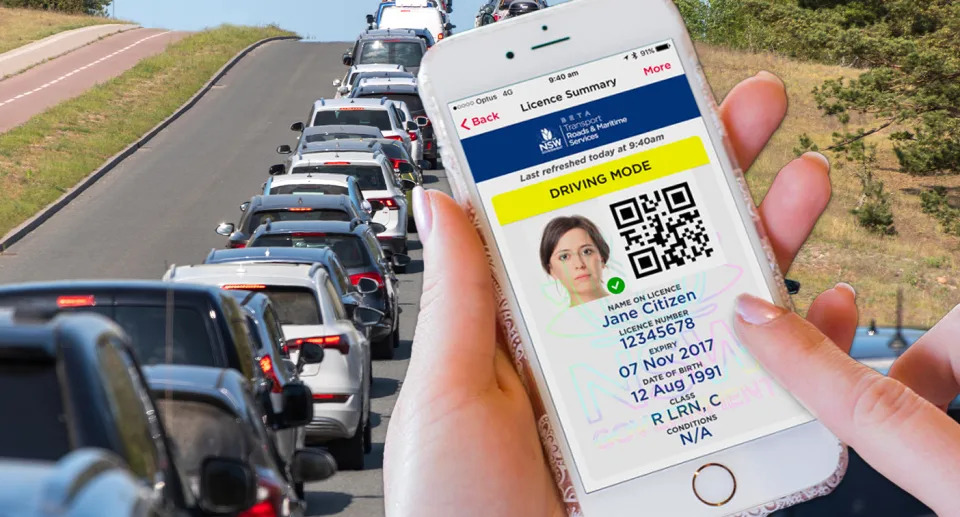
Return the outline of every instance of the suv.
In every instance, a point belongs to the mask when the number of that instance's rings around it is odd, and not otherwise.
[[[250,247],[280,247],[311,248],[328,247],[332,249],[349,273],[351,283],[358,285],[362,278],[370,278],[378,284],[377,291],[363,295],[367,305],[384,313],[383,321],[371,329],[371,337],[374,358],[393,358],[394,349],[399,346],[399,307],[397,287],[399,282],[393,271],[395,267],[405,267],[411,259],[404,255],[396,255],[389,259],[385,255],[372,229],[368,225],[357,222],[348,223],[336,222],[292,222],[275,224],[268,228],[260,228],[250,241]]]
[[[278,154],[292,154],[294,150],[298,154],[302,153],[302,149],[308,144],[322,142],[329,142],[339,140],[383,139],[383,133],[377,128],[372,126],[352,125],[322,125],[304,128],[295,147],[291,149],[289,145],[279,145],[276,150]]]
[[[413,34],[405,34],[401,31],[391,32],[369,30],[360,34],[353,47],[343,54],[342,61],[345,66],[373,64],[402,65],[408,71],[414,75],[418,73],[421,61],[428,48],[426,42],[421,38]]]
[[[382,209],[382,204],[378,202],[371,203],[365,199],[356,177],[342,174],[308,173],[291,175],[271,176],[263,185],[263,195],[281,195],[288,194],[299,195],[303,194],[312,195],[346,195],[354,206],[355,210],[362,215],[361,220],[368,221],[372,220],[371,212]]]
[[[279,263],[311,265],[315,263],[322,264],[330,277],[343,305],[352,319],[355,308],[365,304],[364,296],[376,292],[380,285],[370,278],[360,278],[355,286],[351,281],[350,276],[333,250],[327,247],[313,248],[265,248],[248,248],[236,250],[211,250],[203,264],[269,263]]]
[[[216,229],[216,233],[228,237],[227,248],[242,248],[256,228],[267,222],[293,220],[328,220],[345,221],[369,219],[369,215],[358,209],[346,195],[277,195],[261,196],[257,195],[240,205],[240,209],[243,213],[238,224],[222,222]]]
[[[295,361],[303,344],[319,344],[327,351],[322,362],[305,366],[300,377],[313,391],[314,416],[306,431],[307,443],[336,439],[331,446],[341,468],[352,470],[363,468],[363,454],[371,450],[370,395],[372,368],[369,342],[366,335],[357,330],[356,325],[371,326],[380,323],[384,313],[367,307],[356,307],[352,320],[347,314],[323,265],[271,264],[257,264],[201,265],[170,268],[164,278],[169,281],[215,285],[226,290],[249,290],[262,292],[273,300],[278,311],[288,352]]]
[[[385,97],[393,101],[404,103],[408,109],[410,114],[408,120],[412,120],[420,127],[422,152],[421,158],[427,161],[431,169],[437,169],[438,153],[436,137],[431,122],[427,116],[420,97],[419,90],[416,80],[388,78],[386,79],[372,78],[359,81],[350,94],[350,98],[378,98]],[[417,159],[417,153],[410,153]]]
[[[254,474],[250,465],[208,451],[198,475],[200,491],[194,496],[192,480],[183,477],[161,419],[157,418],[155,405],[127,335],[116,324],[101,316],[92,314],[57,315],[48,320],[49,312],[32,305],[15,309],[0,318],[0,385],[8,396],[0,397],[0,417],[17,424],[0,426],[0,456],[25,460],[59,460],[75,449],[91,447],[105,449],[120,456],[140,483],[148,498],[159,501],[164,513],[187,515],[215,515],[242,511],[252,505],[256,492],[251,482]],[[105,514],[107,501],[100,501],[95,514]]]
[[[403,122],[403,115],[397,106],[391,101],[385,98],[379,99],[349,99],[343,98],[332,100],[321,99],[314,104],[306,123],[297,122],[291,125],[291,131],[301,132],[307,127],[337,125],[353,125],[370,126],[379,129],[385,138],[401,141],[408,150],[412,152],[410,133],[420,129],[414,121]]]
[[[359,79],[363,78],[378,77],[399,77],[416,78],[416,75],[406,70],[403,65],[385,64],[370,64],[366,65],[355,65],[351,67],[342,79],[334,79],[333,86],[337,88],[336,98],[341,98],[350,92]]]
[[[372,15],[367,17],[369,29],[388,29],[423,28],[428,30],[437,42],[452,34],[452,29],[456,27],[448,21],[447,13],[433,6],[425,6],[420,3],[407,0],[398,0],[392,5],[388,2],[380,4],[376,18]]]

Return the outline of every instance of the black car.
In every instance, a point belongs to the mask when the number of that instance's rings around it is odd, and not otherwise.
[[[404,266],[411,260],[405,255],[394,255],[389,260],[384,253],[371,226],[358,222],[285,222],[259,228],[250,240],[249,247],[282,247],[305,248],[330,247],[348,272],[351,284],[357,285],[361,278],[369,278],[377,282],[378,290],[364,295],[364,304],[385,314],[380,324],[371,328],[372,353],[375,358],[389,359],[393,357],[394,349],[399,346],[399,309],[397,287],[399,282],[393,270],[394,266]]]
[[[323,480],[335,474],[335,462],[327,452],[299,449],[288,462],[281,461],[263,421],[263,417],[246,380],[235,370],[205,367],[164,365],[144,368],[144,372],[161,418],[166,423],[170,438],[176,446],[178,464],[183,475],[190,480],[198,479],[205,457],[212,454],[252,465],[257,479],[257,499],[245,514],[251,515],[302,515],[306,503],[302,500],[304,483]],[[286,413],[287,418],[305,424],[313,418],[312,405],[311,410],[298,414]],[[301,396],[310,399],[309,390],[303,389]]]
[[[428,48],[425,41],[415,34],[405,34],[398,31],[394,34],[384,34],[385,31],[375,30],[368,30],[360,34],[353,47],[343,55],[342,60],[345,66],[368,64],[395,64],[404,66],[408,71],[416,75],[419,69],[422,58]]]
[[[372,294],[379,288],[379,284],[371,278],[364,277],[353,283],[348,272],[334,251],[328,247],[306,248],[279,247],[275,248],[266,247],[212,250],[203,264],[247,263],[277,263],[306,264],[321,263],[326,270],[350,318],[353,318],[353,313],[357,306],[365,305],[364,294]]]
[[[206,455],[197,474],[199,490],[193,491],[175,461],[163,421],[157,417],[155,404],[127,335],[119,326],[102,316],[94,314],[54,315],[30,306],[6,311],[0,318],[0,386],[6,395],[0,398],[0,414],[10,425],[0,426],[0,457],[28,460],[58,461],[75,449],[94,447],[107,450],[121,457],[150,497],[162,502],[164,513],[197,516],[239,512],[251,506],[255,497],[254,474],[251,465],[228,458]],[[103,507],[97,514],[106,514]]]
[[[511,18],[526,14],[540,10],[540,6],[537,2],[529,1],[516,1],[511,3],[506,18]]]
[[[438,153],[435,133],[431,123],[427,116],[420,97],[417,83],[409,81],[385,81],[374,84],[365,84],[353,89],[348,97],[355,98],[381,98],[385,97],[390,100],[404,102],[420,128],[423,141],[423,157],[429,164],[429,169],[436,169],[438,162]]]
[[[215,231],[220,235],[229,236],[226,248],[240,248],[245,247],[250,236],[258,226],[270,221],[350,221],[356,219],[366,220],[370,214],[361,214],[346,195],[258,195],[243,203],[240,208],[243,213],[238,224],[230,223],[221,223]]]
[[[106,515],[118,517],[168,516],[175,514],[164,507],[163,501],[153,498],[144,489],[143,482],[128,471],[121,458],[104,450],[89,448],[70,452],[57,462],[26,460],[0,460],[0,507],[6,515],[22,517],[50,517],[50,506],[58,509],[58,515],[71,516],[83,516]]]

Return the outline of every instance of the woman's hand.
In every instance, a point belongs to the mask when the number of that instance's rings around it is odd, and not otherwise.
[[[960,515],[957,498],[960,487],[960,426],[942,410],[960,393],[960,347],[956,346],[960,328],[960,307],[956,308],[897,359],[886,377],[853,360],[818,329],[795,314],[745,294],[738,301],[735,325],[742,342],[770,373],[840,439],[853,447],[873,468],[932,508],[939,515]]]
[[[386,510],[389,515],[457,516],[562,516],[566,512],[546,463],[538,437],[531,404],[503,346],[497,346],[495,325],[496,309],[490,274],[479,236],[459,206],[446,195],[416,189],[413,209],[424,250],[425,272],[421,308],[409,370],[389,425],[384,467]],[[787,270],[830,199],[829,164],[821,155],[810,153],[787,164],[779,173],[759,209],[782,270]],[[747,169],[781,123],[788,106],[783,84],[771,74],[762,72],[733,88],[720,109],[740,164]],[[835,342],[849,347],[858,319],[852,291],[839,286],[819,296],[808,310],[808,319]]]

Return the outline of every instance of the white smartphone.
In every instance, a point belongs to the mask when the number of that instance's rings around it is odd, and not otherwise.
[[[845,473],[847,448],[754,362],[732,331],[734,297],[747,292],[790,308],[790,299],[721,123],[714,100],[678,11],[670,0],[578,0],[456,35],[427,52],[418,75],[426,109],[442,144],[442,158],[457,199],[466,206],[486,243],[502,303],[501,321],[534,402],[541,437],[570,513],[594,516],[762,514],[831,492]]]

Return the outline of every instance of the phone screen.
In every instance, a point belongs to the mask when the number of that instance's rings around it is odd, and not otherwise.
[[[772,300],[755,252],[736,204],[741,194],[729,186],[673,42],[667,40],[471,96],[448,105],[506,271],[586,492],[591,492],[810,421],[813,417],[759,367],[740,345],[732,328],[734,298],[743,291]]]

